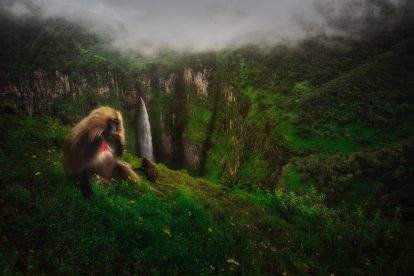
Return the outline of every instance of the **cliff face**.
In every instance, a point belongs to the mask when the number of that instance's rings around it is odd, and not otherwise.
[[[42,102],[46,99],[55,99],[67,95],[72,95],[76,99],[76,93],[79,93],[83,89],[82,85],[76,85],[70,81],[68,75],[62,73],[58,71],[52,72],[46,72],[41,69],[37,69],[37,70],[23,74],[18,80],[11,81],[9,77],[10,74],[3,72],[1,74],[1,97],[2,102],[13,106],[26,112],[30,115],[40,114],[44,108]]]
[[[92,102],[85,102],[81,109],[76,111],[78,116],[70,117],[74,119],[85,115],[95,105],[105,103],[105,99],[113,97],[119,100],[119,105],[125,108],[127,118],[133,123],[136,118],[136,108],[141,96],[149,109],[151,115],[154,101],[154,94],[171,96],[172,100],[168,105],[173,105],[176,98],[176,87],[177,73],[171,72],[155,77],[148,74],[142,74],[135,76],[131,76],[131,81],[127,84],[121,83],[112,72],[95,73],[91,76],[75,79],[64,73],[57,71],[51,72],[40,68],[31,72],[27,72],[18,76],[10,77],[10,73],[2,72],[0,90],[1,102],[12,106],[27,113],[31,116],[43,114],[55,115],[56,111],[59,107],[58,102],[63,101],[67,104],[80,102],[82,96],[88,95],[94,99]],[[173,154],[178,154],[172,150],[177,147],[174,143],[178,140],[183,139],[182,160],[184,166],[196,171],[199,159],[197,150],[192,143],[184,138],[184,133],[175,133],[174,129],[179,121],[183,121],[183,114],[177,109],[170,114],[163,114],[169,112],[170,106],[161,107],[157,118],[151,118],[152,123],[157,126],[155,136],[161,143],[155,146],[157,152],[161,153],[159,160],[170,164],[174,161]],[[186,101],[189,97],[187,87],[195,85],[198,97],[204,99],[207,95],[208,80],[206,72],[195,72],[190,68],[186,68],[184,72],[180,77],[184,86],[181,92]]]
[[[247,162],[253,162],[261,173],[261,178],[249,172],[245,175],[245,180],[253,183],[267,181],[262,175],[270,175],[270,171],[274,171],[272,160],[265,156],[265,147],[258,147],[253,136],[261,134],[247,119],[251,103],[246,96],[247,68],[239,56],[228,53],[209,53],[193,55],[183,55],[171,53],[154,59],[148,59],[138,56],[124,54],[108,47],[109,42],[75,24],[59,19],[46,20],[33,18],[17,22],[15,18],[5,16],[0,26],[2,51],[0,53],[0,101],[25,112],[32,116],[43,114],[59,118],[63,123],[70,124],[77,122],[98,105],[110,105],[120,109],[126,120],[128,150],[138,153],[137,142],[137,109],[141,97],[145,102],[151,124],[156,161],[164,163],[173,169],[185,169],[194,175],[203,175],[215,180],[230,182],[236,182]]]
[[[151,122],[156,160],[176,169],[185,169],[195,175],[213,174],[224,181],[232,182],[238,179],[241,167],[249,149],[244,145],[249,136],[247,132],[251,130],[246,124],[244,106],[240,104],[243,94],[228,83],[210,68],[201,66],[199,62],[195,67],[184,65],[180,69],[157,66],[148,71],[128,76],[128,81],[119,78],[115,71],[98,72],[80,77],[74,77],[56,70],[50,71],[39,69],[9,78],[10,73],[2,72],[1,96],[2,102],[11,105],[32,115],[45,114],[59,117],[68,123],[75,122],[84,116],[95,106],[105,104],[114,105],[122,110],[129,126],[130,144],[136,144],[138,134],[136,124],[138,103],[141,97],[146,104]]]

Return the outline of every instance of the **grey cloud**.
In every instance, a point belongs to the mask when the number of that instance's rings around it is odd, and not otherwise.
[[[23,0],[9,2],[8,10],[19,16],[27,16],[28,12],[27,5],[35,6],[40,8],[40,14],[44,17],[63,17],[73,21],[80,22],[98,31],[104,31],[110,33],[114,40],[114,46],[128,50],[137,50],[144,53],[152,53],[160,48],[171,48],[177,50],[187,50],[200,51],[241,46],[247,44],[271,45],[296,41],[307,36],[311,33],[323,31],[327,33],[334,31],[330,26],[332,19],[341,15],[345,8],[355,3],[367,2],[363,0],[268,0],[156,0],[149,1],[135,0],[70,0]],[[351,15],[355,17],[366,11],[360,11],[357,7]],[[400,2],[403,0],[388,0],[392,2]]]

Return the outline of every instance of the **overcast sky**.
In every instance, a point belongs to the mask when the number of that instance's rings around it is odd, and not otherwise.
[[[42,17],[63,17],[70,20],[84,23],[99,30],[108,30],[115,39],[114,45],[126,49],[136,49],[142,52],[151,53],[160,48],[172,48],[178,50],[191,50],[200,51],[240,46],[251,43],[263,45],[271,45],[279,43],[296,41],[317,30],[329,31],[325,18],[320,13],[321,8],[332,16],[339,14],[345,3],[356,0],[151,0],[147,1],[139,0],[1,0],[6,6],[8,11],[20,16],[28,16],[31,12],[26,6],[32,4],[40,7]],[[357,16],[360,11],[356,10],[353,16]],[[362,3],[366,0],[357,0]]]

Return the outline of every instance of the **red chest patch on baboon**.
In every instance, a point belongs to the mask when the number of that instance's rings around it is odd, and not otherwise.
[[[104,143],[102,143],[101,148],[101,152],[105,152],[108,151],[108,146]]]

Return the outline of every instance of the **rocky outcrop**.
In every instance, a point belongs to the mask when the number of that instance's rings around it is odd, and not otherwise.
[[[184,70],[184,81],[186,85],[194,85],[196,88],[196,94],[198,99],[202,99],[203,100],[207,99],[208,95],[208,87],[209,83],[208,81],[209,73],[207,69],[204,69],[200,71],[196,71],[191,68],[186,67]]]
[[[32,72],[28,72],[21,75],[17,80],[14,78],[9,78],[8,74],[2,71],[2,83],[0,87],[1,98],[2,102],[15,106],[16,108],[24,111],[31,115],[40,113],[44,104],[43,99],[54,99],[70,94],[74,87],[78,88],[79,85],[76,85],[69,80],[69,76],[58,71],[52,72],[46,72],[40,68]]]
[[[146,104],[149,104],[151,102],[152,98],[152,82],[151,77],[145,74],[138,76],[137,80],[137,84],[139,91],[140,97],[142,97]]]
[[[189,141],[185,139],[184,139],[183,145],[184,144],[183,154],[184,152],[184,164],[188,171],[193,174],[197,174],[199,166],[200,160],[200,149]]]
[[[160,113],[160,131],[159,136],[160,134],[161,147],[161,151],[163,156],[161,158],[165,160],[171,160],[172,158],[173,148],[173,144],[172,137],[171,133],[167,130],[164,117],[162,113]]]
[[[232,104],[236,101],[236,94],[233,87],[229,85],[225,84],[222,90],[223,97],[224,97],[226,101],[226,105],[228,106]]]
[[[50,72],[39,68],[31,72],[26,72],[17,77],[9,78],[7,73],[3,72],[1,80],[0,93],[2,101],[12,105],[18,109],[24,111],[30,115],[41,114],[44,110],[46,104],[51,103],[55,100],[63,97],[67,97],[74,101],[78,99],[78,96],[83,94],[87,91],[91,91],[99,97],[107,97],[111,89],[117,87],[117,81],[112,77],[110,73],[97,73],[92,76],[75,79],[70,78],[68,74],[63,73],[59,71]],[[125,101],[132,101],[129,98],[131,93],[124,93]],[[121,89],[123,92],[125,89]]]
[[[159,87],[160,91],[169,94],[174,93],[175,82],[177,77],[175,73],[170,73],[167,78],[162,78],[164,77],[159,78]]]

